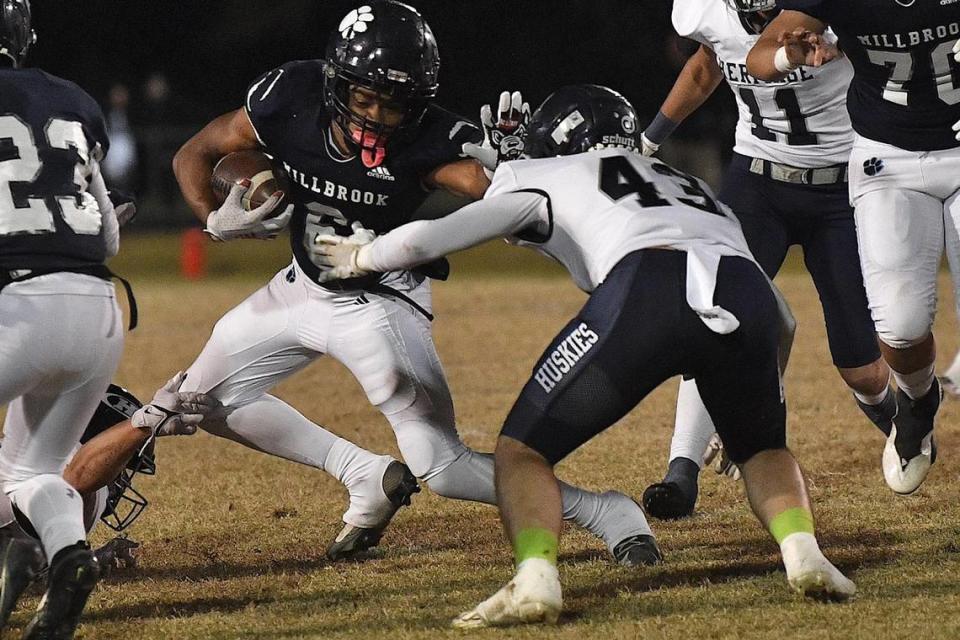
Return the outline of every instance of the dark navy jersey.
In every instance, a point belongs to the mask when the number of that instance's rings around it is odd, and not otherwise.
[[[365,167],[359,155],[344,159],[335,146],[331,136],[330,118],[324,106],[322,60],[290,62],[261,76],[248,88],[246,111],[265,151],[281,163],[293,184],[292,201],[296,206],[290,225],[291,246],[296,260],[306,274],[314,280],[320,271],[309,259],[305,247],[320,232],[350,235],[350,223],[358,221],[366,228],[382,234],[410,221],[413,214],[429,193],[422,182],[426,175],[439,166],[462,158],[461,147],[465,141],[479,141],[481,134],[475,124],[431,104],[414,134],[407,138],[397,135],[389,142],[384,163],[374,168]]]
[[[854,65],[855,75],[848,93],[848,107],[854,129],[865,137],[912,151],[932,151],[960,146],[950,127],[960,119],[960,67],[953,58],[952,48],[960,36],[960,1],[950,0],[778,0],[779,7],[803,12],[830,25],[839,37],[839,44]]]
[[[106,248],[103,236],[100,210],[94,198],[86,190],[95,163],[101,159],[108,146],[103,114],[98,104],[77,85],[39,70],[0,68],[0,270],[86,266],[104,262]]]

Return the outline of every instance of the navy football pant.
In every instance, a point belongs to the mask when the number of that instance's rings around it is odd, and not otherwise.
[[[854,368],[873,363],[880,355],[864,287],[859,256],[855,223],[846,184],[826,185],[808,185],[783,183],[749,171],[750,158],[735,154],[725,175],[719,196],[737,215],[752,253],[769,277],[773,278],[779,270],[791,245],[798,244],[803,248],[805,264],[817,289],[823,309],[828,341],[834,364],[843,368]]]
[[[539,361],[507,418],[501,434],[523,442],[554,464],[621,418],[662,382],[681,373],[695,378],[708,411],[732,459],[741,464],[760,451],[785,447],[785,406],[782,398],[777,358],[780,323],[776,302],[765,277],[751,261],[736,257],[721,258],[714,301],[740,319],[740,328],[723,336],[710,330],[686,303],[686,252],[647,248],[627,255],[611,272],[574,319],[558,334]]]

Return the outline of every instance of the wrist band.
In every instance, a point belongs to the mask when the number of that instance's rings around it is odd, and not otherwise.
[[[782,46],[775,52],[774,65],[777,70],[782,73],[788,73],[798,68],[799,65],[792,64],[788,58],[786,48]]]
[[[643,132],[647,140],[657,145],[661,144],[680,124],[674,121],[665,115],[659,110],[653,120]]]

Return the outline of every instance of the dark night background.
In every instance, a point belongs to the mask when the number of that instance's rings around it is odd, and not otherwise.
[[[139,163],[134,188],[141,196],[159,197],[169,205],[179,205],[169,169],[169,156],[190,135],[212,117],[240,106],[248,83],[262,72],[290,59],[323,57],[327,37],[347,12],[363,2],[290,0],[249,1],[33,0],[34,26],[38,36],[27,63],[79,83],[109,110],[111,86],[126,85],[129,95],[128,120],[137,143]],[[664,0],[422,0],[413,3],[431,26],[439,44],[441,59],[439,104],[476,120],[480,104],[495,101],[502,89],[521,89],[533,107],[560,85],[588,81],[621,90],[634,104],[644,123],[656,112],[683,63],[682,51],[690,45],[676,38],[670,24],[670,3]],[[720,89],[704,110],[683,126],[675,136],[679,144],[694,145],[719,161],[731,143],[735,114],[726,89]],[[170,94],[156,96],[158,78],[166,79]],[[148,98],[151,77],[155,96]]]

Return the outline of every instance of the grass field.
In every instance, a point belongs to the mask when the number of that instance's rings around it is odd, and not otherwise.
[[[945,403],[939,422],[940,459],[922,490],[910,498],[896,497],[885,487],[879,465],[883,437],[861,416],[830,362],[816,292],[794,260],[779,280],[800,322],[787,381],[789,441],[808,473],[824,551],[858,582],[860,597],[844,606],[804,602],[789,592],[774,544],[748,513],[741,486],[705,472],[697,514],[687,521],[654,524],[667,561],[662,567],[628,570],[611,565],[599,541],[570,530],[560,549],[567,610],[558,628],[459,632],[448,628],[449,619],[495,591],[512,573],[495,508],[440,499],[425,489],[395,520],[376,555],[362,564],[329,564],[322,555],[345,507],[345,491],[325,473],[268,457],[206,434],[158,443],[158,476],[139,481],[152,503],[130,534],[143,543],[140,569],[112,576],[93,593],[81,632],[83,638],[541,638],[814,638],[960,637],[959,403]],[[491,450],[497,430],[541,349],[585,300],[582,293],[539,258],[520,250],[489,246],[456,259],[453,280],[435,287],[435,337],[451,384],[462,436],[474,448]],[[217,318],[267,279],[287,258],[281,243],[240,242],[214,248],[209,279],[194,283],[180,281],[174,271],[176,238],[132,238],[115,267],[135,280],[141,309],[141,327],[130,335],[117,380],[144,398],[198,353]],[[645,486],[661,477],[671,431],[676,380],[658,390],[623,421],[560,465],[560,476],[592,489],[616,488],[639,497]],[[318,422],[370,449],[397,454],[391,430],[342,366],[324,359],[278,387],[277,394]],[[953,302],[944,277],[938,325],[943,365],[958,345]],[[27,606],[13,617],[15,627],[26,623]],[[102,526],[94,538],[106,540]]]

